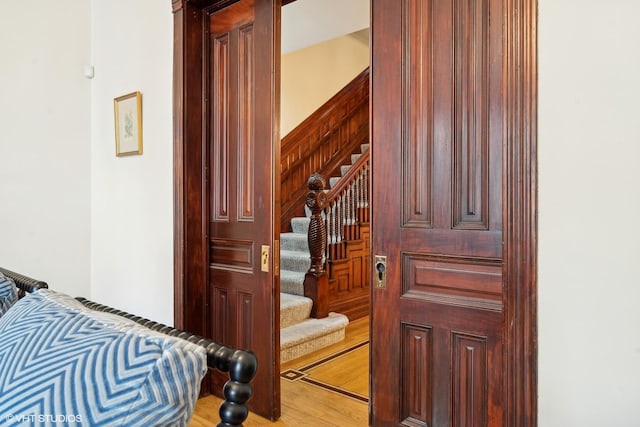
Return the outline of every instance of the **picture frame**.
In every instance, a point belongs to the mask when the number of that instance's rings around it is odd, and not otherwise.
[[[123,95],[114,99],[115,132],[116,148],[116,156],[123,156],[134,155],[143,153],[142,135],[142,110],[141,93],[138,91]]]

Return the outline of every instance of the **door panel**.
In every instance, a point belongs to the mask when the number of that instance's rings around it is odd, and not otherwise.
[[[210,15],[209,37],[210,91],[209,185],[210,209],[209,237],[210,245],[209,277],[210,295],[226,295],[211,298],[212,327],[222,335],[213,335],[214,340],[236,347],[244,341],[248,348],[253,348],[250,317],[253,310],[252,295],[263,286],[252,289],[252,285],[263,278],[258,265],[260,243],[270,243],[269,224],[263,224],[264,218],[254,218],[252,214],[255,195],[253,189],[254,174],[252,160],[256,148],[254,139],[251,133],[255,119],[251,101],[253,90],[252,82],[253,62],[244,60],[252,57],[254,48],[251,38],[253,31],[253,5],[240,2]],[[217,328],[218,319],[226,328]],[[269,157],[269,146],[262,154]],[[248,324],[242,322],[248,318]]]
[[[387,288],[373,291],[372,339],[372,386],[372,420],[374,425],[443,426],[502,426],[503,379],[502,370],[503,299],[502,227],[503,67],[503,0],[406,0],[400,1],[373,1],[372,146],[374,184],[372,242],[374,254],[387,255]],[[390,367],[391,372],[380,373],[380,366]]]
[[[274,150],[278,147],[274,124],[276,119],[274,85],[275,67],[275,22],[279,12],[272,1],[241,0],[221,9],[212,11],[207,15],[206,41],[207,85],[206,89],[208,172],[208,268],[209,322],[212,338],[217,342],[255,352],[259,362],[259,369],[254,384],[255,392],[250,404],[251,409],[269,418],[279,418],[279,394],[278,321],[275,308],[277,303],[276,281],[273,248],[275,239],[274,174],[277,159]],[[268,246],[267,272],[262,266],[263,246]],[[216,388],[221,387],[224,379],[214,375],[213,380]]]

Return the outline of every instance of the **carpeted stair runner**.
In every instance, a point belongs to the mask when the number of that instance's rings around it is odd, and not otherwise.
[[[309,318],[312,305],[312,301],[304,296],[304,290],[303,285],[306,272],[310,264],[307,236],[310,219],[301,217],[291,219],[292,232],[281,233],[281,250],[280,254],[281,262],[281,307],[280,311],[281,333],[281,362],[284,363],[340,341],[344,339],[348,318],[342,314],[330,313],[328,317],[321,319],[313,319]],[[352,165],[343,165],[340,174],[345,175]],[[329,180],[331,186],[335,185],[341,177],[333,177]],[[355,154],[350,158],[353,165],[361,154]],[[362,154],[369,148],[369,144],[364,144],[360,147]]]
[[[347,317],[341,314],[335,313],[329,313],[328,317],[320,319],[309,318],[303,322],[297,323],[281,330],[281,363],[295,359],[317,350],[341,341],[345,338],[345,329],[349,322]]]
[[[303,282],[310,263],[307,238],[307,232],[309,224],[309,218],[293,218],[292,223],[293,232],[281,234],[281,305],[280,312],[281,334],[281,363],[289,361],[342,340],[348,323],[347,316],[331,312],[328,317],[321,319],[313,319],[309,317],[312,306],[312,300],[304,296]]]

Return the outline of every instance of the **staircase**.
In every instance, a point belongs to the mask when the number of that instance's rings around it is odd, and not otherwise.
[[[344,339],[348,318],[342,314],[330,313],[328,317],[317,319],[309,318],[313,300],[304,296],[303,282],[310,263],[307,239],[307,233],[309,222],[309,218],[295,218],[291,220],[293,232],[281,233],[281,249],[280,253],[281,273],[281,294],[280,313],[281,333],[280,354],[281,364],[340,341]]]
[[[309,318],[313,301],[304,296],[304,289],[303,285],[306,273],[310,266],[310,259],[308,243],[308,232],[310,211],[306,210],[307,217],[295,217],[291,219],[292,232],[281,233],[280,269],[281,293],[280,319],[281,327],[281,364],[340,341],[344,339],[346,326],[350,323],[345,315],[336,313],[329,313],[328,317],[317,319]],[[361,153],[351,155],[351,164],[341,166],[340,171],[342,176],[346,174],[353,163],[369,148],[369,144],[362,144],[360,148]],[[339,181],[341,177],[331,177],[329,181],[331,187],[335,186]]]

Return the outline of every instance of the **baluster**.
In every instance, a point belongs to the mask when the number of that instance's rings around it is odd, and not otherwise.
[[[327,234],[327,241],[325,249],[325,253],[324,254],[326,260],[327,258],[327,253],[328,253],[331,242],[331,236],[330,215],[330,204],[325,206],[323,210],[324,216],[323,220]]]
[[[349,189],[349,213],[350,217],[349,232],[349,238],[353,240],[356,238],[355,231],[355,203],[354,186],[350,184]]]
[[[365,170],[364,168],[361,172],[359,180],[360,182],[360,186],[361,194],[359,204],[359,214],[360,222],[366,222],[366,218],[364,209],[365,203],[365,187],[364,176]],[[366,169],[366,164],[365,167]]]
[[[328,227],[327,240],[327,246],[325,250],[325,263],[329,262],[330,256],[330,247],[332,239],[332,229],[331,231],[332,217],[331,206],[327,206],[325,210],[327,216],[326,217],[326,222],[329,228]]]
[[[364,199],[362,184],[362,179],[363,175],[361,170],[358,175],[357,182],[357,194],[358,192],[357,201],[357,213],[358,223],[361,223],[363,219],[361,212],[361,211],[363,204],[363,197]]]
[[[346,215],[345,240],[352,240],[352,234],[351,230],[352,226],[352,194],[351,196],[352,190],[352,186],[348,186],[345,191]]]
[[[369,163],[368,161],[365,170],[364,168],[365,186],[365,202],[364,206],[365,208],[366,222],[370,222],[369,205],[369,193],[370,189],[369,180]]]
[[[367,196],[367,186],[366,177],[367,165],[365,165],[365,167],[362,172],[361,182],[362,186],[362,222],[368,222],[367,215],[367,204],[366,200]]]
[[[353,219],[353,223],[355,226],[358,222],[357,206],[358,196],[357,192],[358,188],[357,186],[357,182],[358,181],[354,181],[353,189],[352,191],[353,195],[352,208]],[[357,176],[356,179],[357,180]]]
[[[350,202],[349,201],[350,209],[350,213],[351,219],[350,221],[352,228],[355,223],[356,213],[355,207],[356,195],[356,190],[355,183],[352,179],[349,186]],[[352,240],[354,238],[353,233],[351,236]]]
[[[356,224],[359,225],[361,221],[360,211],[361,191],[361,172],[359,172],[355,179],[354,184],[355,202],[354,200],[355,216]]]
[[[338,243],[342,243],[344,239],[344,200],[342,196],[342,195],[337,199],[338,213],[338,217],[339,223],[338,221],[339,226],[338,235],[339,236]],[[339,256],[342,257],[342,255]]]
[[[339,248],[339,244],[341,240],[341,212],[340,208],[341,206],[339,197],[335,198],[335,203],[334,207],[336,219],[335,222],[336,227],[335,240],[335,255],[336,259],[340,259]]]

